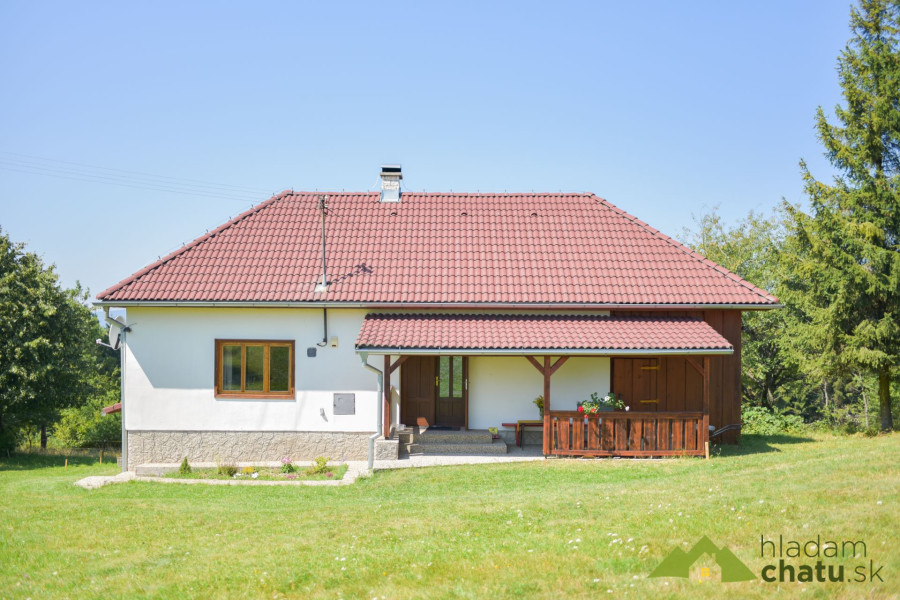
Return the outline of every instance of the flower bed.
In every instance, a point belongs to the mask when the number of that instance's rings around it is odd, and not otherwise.
[[[230,469],[220,467],[202,468],[193,468],[188,474],[177,471],[165,475],[163,477],[181,479],[201,479],[281,481],[341,480],[348,468],[347,464],[329,465],[324,473],[309,473],[305,467],[297,467],[294,472],[283,472],[281,467],[246,467],[238,469],[233,474],[229,474]]]

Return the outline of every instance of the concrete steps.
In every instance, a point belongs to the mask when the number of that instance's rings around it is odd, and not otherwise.
[[[493,440],[490,432],[482,430],[466,430],[462,431],[405,429],[396,431],[402,451],[410,455],[500,455],[507,454],[507,444],[501,440]]]

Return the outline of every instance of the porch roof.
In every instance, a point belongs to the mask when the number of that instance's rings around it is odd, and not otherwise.
[[[618,317],[587,315],[409,314],[389,314],[375,313],[367,315],[356,341],[356,351],[377,354],[462,354],[530,355],[534,354],[579,355],[733,354],[733,346],[708,324],[700,319],[664,317]]]

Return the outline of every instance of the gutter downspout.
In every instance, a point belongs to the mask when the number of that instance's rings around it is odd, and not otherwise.
[[[124,403],[126,367],[125,369],[126,354],[125,350],[126,344],[126,335],[130,328],[123,323],[114,319],[109,316],[109,307],[104,307],[104,319],[110,326],[114,325],[121,328],[119,349],[120,353],[120,413],[122,424],[121,440],[122,448],[121,452],[122,458],[122,472],[128,471],[127,432],[125,422],[125,401]]]
[[[382,400],[384,392],[384,372],[367,363],[368,353],[363,352],[359,355],[365,368],[377,374],[378,378],[378,384],[376,433],[369,437],[368,444],[369,444],[368,457],[368,468],[370,472],[374,469],[374,450],[375,440],[383,435],[383,404]]]

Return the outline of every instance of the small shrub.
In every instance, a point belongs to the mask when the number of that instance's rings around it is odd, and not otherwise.
[[[281,472],[286,474],[295,473],[296,469],[291,460],[290,457],[284,457],[282,460]]]
[[[742,408],[742,434],[773,435],[788,433],[800,433],[806,428],[802,417],[795,415],[779,414],[762,407],[750,406]]]
[[[330,459],[331,458],[319,456],[314,459],[314,465],[310,466],[307,470],[307,474],[311,475],[326,474],[329,470],[327,464]]]
[[[241,469],[241,473],[245,475],[251,475],[256,472],[254,467],[250,466],[246,466]]]
[[[179,474],[184,475],[190,474],[192,472],[192,468],[189,464],[187,457],[185,456],[182,461],[179,468]]]
[[[228,464],[220,464],[217,468],[218,474],[227,476],[232,477],[238,472],[238,468],[234,465]]]

